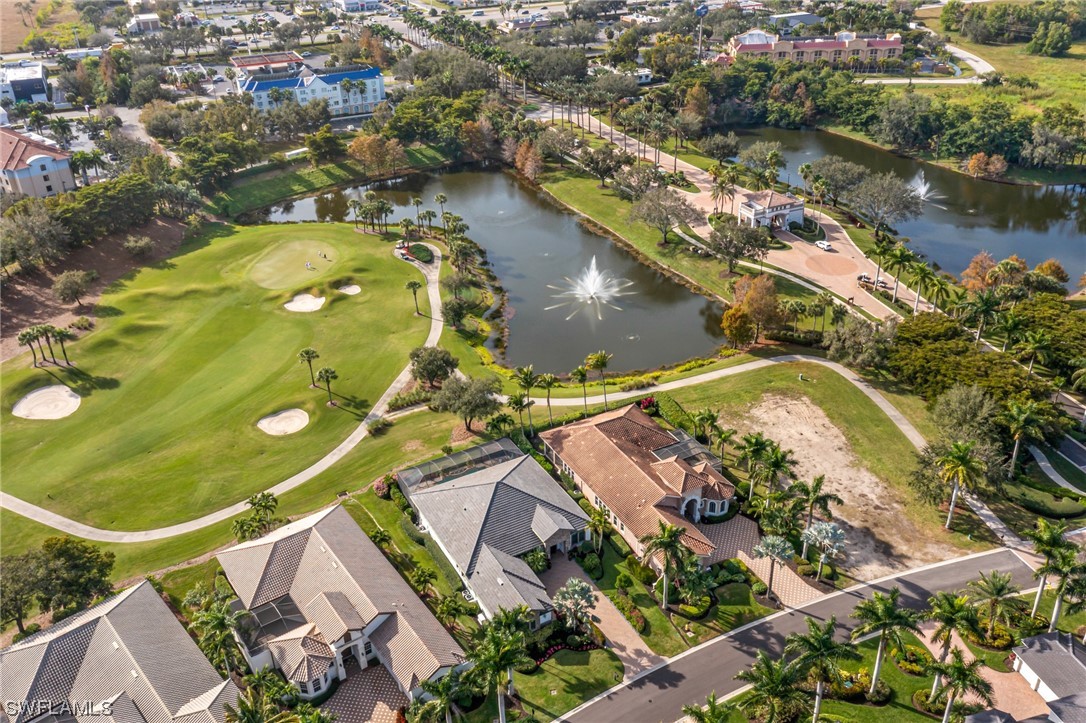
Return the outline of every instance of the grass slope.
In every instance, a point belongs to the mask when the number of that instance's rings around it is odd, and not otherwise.
[[[1,469],[7,492],[73,519],[109,529],[143,530],[198,517],[265,489],[316,461],[350,433],[406,362],[407,351],[424,341],[429,321],[413,315],[413,303],[403,284],[419,273],[393,256],[386,241],[354,233],[347,224],[248,228],[216,226],[207,235],[187,243],[173,259],[117,283],[101,300],[99,329],[69,346],[76,367],[32,369],[25,355],[3,365],[2,397],[5,451]],[[13,404],[32,389],[55,383],[69,384],[85,398],[76,415],[50,423],[18,419],[9,414]],[[279,245],[296,242],[290,263],[301,271],[307,258],[321,268],[289,289],[269,290],[254,284],[250,276],[265,260],[280,265]],[[308,387],[308,371],[297,362],[296,351],[311,345],[323,354],[316,366],[333,366],[340,377],[332,386],[340,406],[328,409],[324,392]],[[311,421],[303,431],[284,437],[269,437],[254,426],[259,417],[294,406],[307,410]],[[306,291],[328,298],[322,310],[314,313],[290,313],[281,307],[295,293]],[[334,291],[342,283],[359,283],[364,291],[349,297]],[[328,249],[331,262],[315,257],[317,247]]]

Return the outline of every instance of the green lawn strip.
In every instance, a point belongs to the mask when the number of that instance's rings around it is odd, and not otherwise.
[[[213,590],[216,573],[222,568],[216,559],[213,558],[198,564],[180,568],[164,574],[160,579],[164,591],[177,609],[183,610],[182,601],[187,592],[199,583],[203,583],[208,590]]]
[[[187,244],[169,261],[139,271],[112,286],[99,302],[97,328],[68,347],[76,367],[32,368],[25,354],[4,364],[2,392],[5,453],[1,469],[7,492],[70,518],[108,529],[149,529],[199,517],[269,487],[309,465],[343,441],[406,363],[408,351],[425,339],[430,321],[414,315],[411,297],[402,287],[419,272],[393,257],[388,241],[354,232],[348,224],[242,228],[218,226]],[[67,419],[46,422],[18,419],[9,412],[16,401],[33,389],[55,383],[70,384],[83,398],[81,408]],[[310,345],[322,354],[314,367],[333,366],[339,376],[331,388],[339,406],[329,408],[325,391],[310,388],[308,368],[298,363],[297,351]],[[269,436],[255,427],[260,417],[289,408],[302,408],[311,418],[304,430],[288,436]],[[311,292],[328,299],[317,313],[293,313],[282,307],[297,292]],[[344,283],[358,283],[363,293],[351,297],[335,290]],[[261,288],[253,279],[282,280],[278,289]],[[307,258],[324,271],[310,272],[303,267]]]
[[[1064,457],[1056,450],[1046,445],[1041,445],[1042,451],[1054,468],[1065,480],[1081,490],[1086,495],[1086,474],[1077,466],[1069,460]]]
[[[366,181],[370,176],[361,164],[351,158],[332,163],[315,166],[310,165],[293,165],[284,169],[272,170],[241,178],[229,188],[216,194],[209,203],[210,210],[217,214],[236,215],[261,208],[289,198],[348,183]],[[405,148],[409,166],[416,170],[436,167],[448,162],[449,158],[436,148],[427,146]]]
[[[973,657],[981,659],[987,667],[997,672],[1004,673],[1011,672],[1012,669],[1008,668],[1005,662],[1011,652],[1008,650],[990,650],[976,645],[967,639],[963,638],[963,641]]]
[[[1028,486],[1017,481],[1011,481],[1004,484],[1004,496],[993,496],[985,501],[1001,520],[1019,534],[1034,529],[1036,520],[1041,516],[1053,522],[1066,520],[1074,527],[1080,526],[1086,510],[1081,503],[1076,500],[1065,498],[1058,499],[1048,492]],[[1023,471],[1042,485],[1049,485],[1053,484],[1034,463],[1023,464]]]
[[[932,682],[928,676],[910,676],[900,671],[892,661],[886,661],[882,667],[880,679],[886,682],[893,694],[888,704],[879,707],[833,700],[827,700],[823,706],[823,713],[847,721],[878,721],[882,723],[929,723],[932,719],[916,710],[911,703],[914,692],[930,689]],[[877,638],[859,644],[858,648],[863,657],[862,661],[849,661],[841,667],[851,673],[862,669],[873,670],[878,644]],[[905,633],[903,637],[906,644],[923,648],[923,644],[913,634]]]
[[[715,590],[716,600],[703,620],[693,621],[684,624],[681,617],[674,618],[680,627],[692,631],[695,636],[690,642],[697,644],[740,627],[775,612],[757,603],[749,586],[743,583],[731,583],[720,587]]]
[[[514,681],[517,695],[526,711],[539,720],[551,720],[574,708],[621,681],[623,672],[623,664],[610,650],[599,649],[587,651],[561,650],[531,674],[514,673]]]
[[[1086,609],[1074,614],[1067,614],[1067,605],[1066,600],[1057,627],[1061,631],[1076,634],[1080,639],[1086,626]],[[1042,600],[1038,611],[1040,615],[1050,618],[1054,608],[1055,596],[1050,587],[1042,596]],[[1031,594],[1028,598],[1031,606],[1034,598]],[[1049,585],[1054,584],[1050,578]]]
[[[889,418],[850,382],[831,370],[816,364],[801,362],[778,365],[673,391],[671,395],[688,409],[711,407],[723,411],[725,420],[730,415],[740,415],[768,393],[794,397],[805,396],[824,411],[831,422],[841,430],[861,464],[895,490],[903,503],[903,512],[920,526],[965,551],[986,550],[995,538],[964,504],[959,506],[954,525],[955,534],[948,537],[941,531],[943,516],[938,509],[915,503],[908,481],[915,464],[915,449]],[[798,380],[801,371],[805,381]]]
[[[631,600],[645,617],[648,626],[640,635],[653,652],[666,657],[671,657],[688,648],[690,644],[659,607],[644,585],[631,574],[625,562],[610,544],[603,544],[602,549],[603,577],[595,582],[601,591],[610,597],[617,595],[616,581],[618,574],[625,572],[632,578],[633,585],[628,591]]]

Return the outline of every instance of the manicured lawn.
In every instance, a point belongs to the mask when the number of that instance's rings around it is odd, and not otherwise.
[[[364,182],[369,176],[357,161],[345,159],[338,162],[315,167],[310,164],[298,165],[240,178],[229,188],[215,195],[209,205],[212,212],[233,216],[264,207],[289,198],[352,182]],[[447,162],[449,158],[436,149],[426,145],[405,149],[409,165],[415,169],[435,167]]]
[[[299,516],[335,502],[339,491],[362,489],[389,471],[417,463],[440,454],[440,446],[451,442],[450,435],[458,421],[449,414],[418,413],[397,420],[393,427],[378,437],[368,437],[330,469],[280,498],[279,514],[290,516]],[[228,520],[191,533],[158,541],[128,544],[95,543],[117,555],[113,577],[115,581],[138,580],[148,573],[183,562],[233,542]],[[0,546],[6,554],[15,554],[39,545],[45,538],[62,533],[4,509],[0,513]],[[347,509],[357,508],[356,504],[347,504]],[[456,447],[468,446],[464,442]]]
[[[1075,633],[1080,639],[1086,629],[1086,610],[1073,614],[1067,614],[1067,604],[1065,600],[1060,619],[1057,625],[1058,629],[1065,632]],[[1050,587],[1043,595],[1039,610],[1039,614],[1050,618],[1054,607],[1055,596]],[[1032,605],[1033,599],[1031,594],[1028,598]]]
[[[717,588],[715,592],[717,600],[703,620],[693,621],[689,624],[696,637],[692,642],[696,644],[745,625],[759,618],[769,615],[775,611],[759,604],[755,599],[750,587],[743,583],[731,583]],[[676,622],[680,622],[680,627],[685,627],[680,618],[676,618]]]
[[[547,661],[535,673],[528,675],[518,673],[514,675],[515,688],[524,708],[538,720],[550,720],[568,711],[621,681],[624,667],[615,654],[606,650],[577,651],[561,650]]]
[[[1081,526],[1081,520],[1086,513],[1086,509],[1081,502],[1068,498],[1057,498],[1046,492],[1015,481],[1004,484],[1005,496],[988,500],[989,505],[1002,520],[1019,534],[1034,529],[1036,520],[1042,516],[1053,521],[1067,519],[1070,523],[1072,528]],[[1045,483],[1052,484],[1039,468],[1032,462],[1024,466],[1026,473]],[[1042,515],[1031,510],[1043,510],[1047,513]]]
[[[204,562],[175,570],[165,574],[160,579],[165,592],[176,607],[184,612],[181,602],[188,591],[199,583],[203,583],[209,590],[213,590],[216,574],[221,568],[217,560],[213,558]]]
[[[822,409],[830,420],[841,430],[862,465],[898,492],[903,500],[913,500],[913,494],[908,485],[909,476],[915,464],[915,449],[887,416],[857,388],[833,371],[811,363],[797,363],[770,367],[673,391],[672,396],[690,411],[708,406],[721,411],[726,415],[740,413],[769,393],[795,397],[805,396]],[[949,539],[952,543],[964,550],[986,549],[992,537],[965,505],[961,505],[954,529],[960,533]],[[918,524],[941,536],[942,515],[937,509],[916,503],[904,504],[905,513]],[[798,380],[801,371],[805,381]],[[766,432],[772,438],[772,430]]]
[[[1055,450],[1044,444],[1042,450],[1052,465],[1061,476],[1067,481],[1078,488],[1084,493],[1086,493],[1086,474],[1079,468]]]
[[[419,272],[393,257],[387,241],[354,232],[349,225],[246,227],[215,226],[204,236],[189,242],[171,259],[118,282],[100,300],[98,328],[68,347],[76,367],[32,368],[26,354],[3,364],[4,481],[7,492],[76,520],[108,529],[147,529],[195,518],[270,487],[320,458],[348,435],[406,363],[408,350],[425,340],[429,320],[414,315],[411,297],[402,287]],[[32,421],[13,417],[9,410],[23,395],[39,387],[57,383],[69,385],[84,398],[76,414],[58,421]],[[324,390],[310,388],[308,370],[297,361],[297,351],[310,345],[322,354],[315,366],[334,366],[339,376],[331,388],[339,406],[329,409]],[[307,428],[288,436],[269,436],[254,426],[261,417],[288,408],[301,408],[311,417]],[[300,291],[328,299],[317,313],[292,313],[282,306]],[[346,282],[362,285],[362,293],[350,297],[335,290]],[[272,279],[264,273],[268,265],[279,272]],[[306,259],[320,270],[305,272]],[[323,249],[331,263],[315,255]]]
[[[669,620],[650,594],[644,584],[631,575],[633,585],[628,592],[631,600],[643,614],[647,622],[647,626],[641,634],[647,645],[657,654],[670,657],[688,648],[691,644]],[[608,597],[618,595],[615,583],[618,575],[623,572],[630,574],[627,565],[610,544],[606,544],[602,546],[603,577],[595,583]]]
[[[843,720],[891,722],[892,723],[916,723],[932,721],[932,719],[916,710],[912,704],[912,695],[919,690],[930,690],[932,680],[925,676],[911,676],[901,672],[892,661],[888,660],[883,664],[880,679],[885,681],[892,691],[892,698],[888,704],[880,707],[837,701],[825,701],[822,713],[839,717]],[[862,643],[858,646],[863,657],[861,661],[846,663],[843,668],[851,672],[862,669],[873,670],[878,642],[876,638]],[[922,647],[922,643],[914,636],[908,633],[903,636],[905,643]]]

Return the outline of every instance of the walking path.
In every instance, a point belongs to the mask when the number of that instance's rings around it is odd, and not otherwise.
[[[610,648],[624,665],[623,681],[628,681],[649,669],[664,662],[665,658],[656,654],[649,649],[642,638],[610,600],[598,588],[595,583],[580,566],[564,555],[554,555],[551,560],[551,568],[540,576],[546,587],[548,594],[552,596],[572,577],[586,581],[596,594],[596,604],[593,610],[594,620],[610,644]]]
[[[607,395],[607,402],[616,402],[716,380],[777,364],[796,362],[810,362],[829,368],[853,384],[884,412],[913,445],[920,451],[926,444],[926,440],[904,415],[877,390],[856,373],[840,364],[815,356],[793,354],[758,360],[628,392],[617,391]],[[66,533],[94,541],[127,543],[159,540],[198,530],[246,511],[247,507],[244,501],[196,519],[163,528],[141,531],[113,531],[92,527],[63,517],[45,509],[0,492],[0,506]],[[304,470],[267,490],[277,496],[295,488],[329,468],[361,442],[368,435],[367,424],[386,414],[388,401],[400,391],[410,378],[410,369],[408,365],[388,388],[371,411],[350,436],[323,458]],[[434,265],[423,268],[431,310],[431,328],[425,344],[435,346],[441,334],[443,322],[440,315],[440,289],[437,283],[441,257],[439,250],[431,246],[435,256]],[[962,493],[964,498],[980,519],[1008,545],[1025,548],[1026,544],[979,499],[967,493]],[[552,398],[551,406],[582,406],[585,402],[582,398]],[[587,398],[587,404],[595,405],[604,403],[603,394]],[[532,398],[538,404],[546,403],[544,398]]]
[[[28,518],[72,535],[99,542],[129,543],[154,541],[192,532],[228,519],[248,510],[246,502],[242,501],[201,517],[171,526],[143,531],[117,531],[100,529],[71,520],[0,491],[0,506]],[[347,438],[329,453],[310,466],[267,490],[273,494],[280,495],[301,485],[325,471],[356,447],[368,434],[368,425],[386,414],[389,401],[406,386],[411,377],[408,364],[386,390],[363,420]],[[416,264],[424,276],[431,312],[430,327],[425,346],[436,346],[443,329],[439,282],[441,252],[437,247],[427,244],[434,254],[434,261],[429,265]]]
[[[1083,491],[1066,480],[1054,467],[1048,458],[1039,448],[1034,445],[1029,445],[1028,449],[1037,461],[1038,465],[1045,474],[1055,483],[1064,488],[1077,494],[1082,494]]]
[[[1029,684],[1023,676],[1016,672],[998,672],[986,666],[981,666],[980,675],[992,685],[996,708],[1010,714],[1016,720],[1020,721],[1036,716],[1047,716],[1048,708],[1043,698]],[[932,642],[930,636],[937,625],[931,621],[920,624],[922,635],[918,636],[936,659],[942,654],[942,644]],[[952,633],[951,647],[960,650],[968,662],[976,658],[958,634]]]

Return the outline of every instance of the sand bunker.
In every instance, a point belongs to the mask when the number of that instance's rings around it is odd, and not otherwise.
[[[905,513],[905,502],[899,493],[861,465],[843,434],[828,418],[823,410],[805,398],[794,399],[775,395],[767,395],[748,411],[740,432],[761,431],[793,452],[798,462],[796,470],[799,479],[808,481],[819,474],[825,475],[825,489],[842,497],[844,504],[833,507],[834,519],[847,534],[845,568],[858,579],[870,580],[913,567],[954,557],[960,554],[955,548],[932,540]]]
[[[339,292],[349,295],[355,295],[360,294],[361,290],[360,286],[354,284],[343,286],[338,288]]]
[[[52,420],[64,418],[74,413],[80,405],[81,399],[79,395],[64,385],[53,385],[38,389],[28,394],[16,403],[11,413],[17,417],[35,420]]]
[[[288,302],[283,307],[289,311],[296,312],[314,312],[320,309],[325,302],[325,297],[316,297],[307,293],[296,295]]]
[[[309,415],[302,409],[293,408],[281,411],[261,418],[257,423],[258,428],[270,435],[279,436],[291,434],[299,431],[308,425]]]

